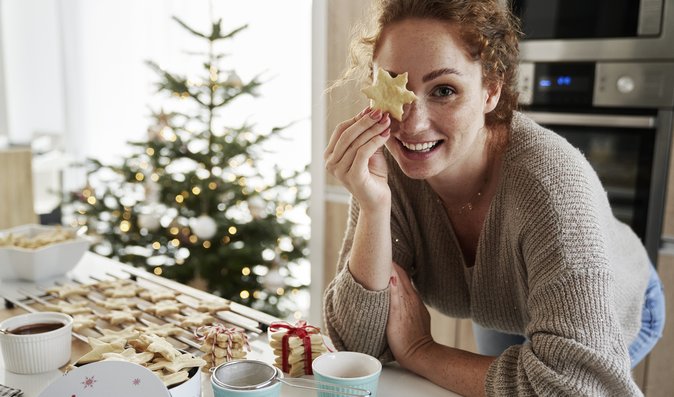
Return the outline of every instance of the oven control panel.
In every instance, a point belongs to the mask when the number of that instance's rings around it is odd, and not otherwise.
[[[668,62],[612,63],[608,62],[542,63],[527,63],[520,63],[518,82],[520,97],[519,103],[524,105],[576,107],[581,106],[644,108],[674,107],[674,63]]]

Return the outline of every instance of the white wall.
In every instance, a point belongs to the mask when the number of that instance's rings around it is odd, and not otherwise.
[[[8,144],[8,133],[7,116],[5,95],[6,91],[3,52],[3,29],[1,28],[2,24],[2,4],[0,1],[0,150]]]
[[[326,185],[324,164],[322,155],[326,144],[326,104],[324,92],[327,85],[327,0],[314,0],[312,7],[312,127],[313,133],[311,147],[313,161],[311,165],[311,173],[312,177],[311,186],[310,216],[312,224],[310,246],[311,279],[310,294],[312,298],[309,313],[309,322],[318,326],[322,326],[322,295],[325,287],[324,282],[324,255],[325,189]]]
[[[34,133],[59,132],[64,131],[63,90],[58,20],[56,17],[57,1],[25,0],[18,1],[2,0],[0,4],[0,22],[4,67],[4,96],[6,113],[5,117],[6,131],[10,141],[16,144],[29,144]],[[0,100],[0,108],[4,104]],[[0,123],[0,129],[4,126]]]

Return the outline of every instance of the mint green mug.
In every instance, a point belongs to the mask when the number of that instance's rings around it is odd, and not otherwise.
[[[318,394],[319,397],[333,397],[349,389],[360,389],[369,391],[371,396],[375,397],[382,368],[382,363],[374,357],[363,353],[346,351],[337,351],[323,354],[315,359],[312,364],[312,368],[315,379],[321,383],[318,388],[322,389]]]

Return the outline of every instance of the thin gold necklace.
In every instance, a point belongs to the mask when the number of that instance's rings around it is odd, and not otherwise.
[[[491,167],[491,162],[489,158],[484,176],[483,181],[476,193],[473,194],[468,201],[461,205],[457,207],[451,206],[441,199],[444,205],[448,212],[453,213],[458,215],[462,215],[471,212],[474,208],[475,205],[481,198],[485,189],[487,186],[489,179]]]
[[[472,211],[474,207],[479,201],[483,194],[483,190],[487,183],[486,179],[483,184],[479,190],[472,196],[470,200],[461,205],[457,207],[453,207],[447,204],[445,206],[449,212],[454,214],[463,215]]]

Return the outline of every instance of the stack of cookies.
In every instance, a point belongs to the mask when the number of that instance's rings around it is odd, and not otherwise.
[[[294,325],[283,322],[278,322],[272,323],[269,329],[269,342],[274,352],[275,358],[274,365],[285,373],[292,377],[296,377],[313,374],[311,366],[314,359],[327,351],[324,340],[319,328],[309,325],[304,321],[300,321]]]
[[[217,323],[212,325],[199,327],[195,334],[202,343],[200,350],[204,352],[202,358],[206,361],[206,365],[202,368],[206,371],[223,363],[234,360],[245,359],[250,349],[248,341],[248,337],[243,330],[235,328],[228,328],[221,324]]]

